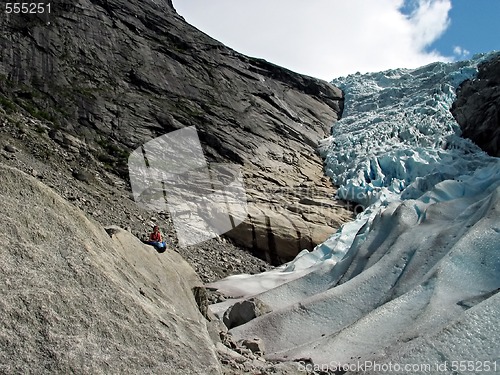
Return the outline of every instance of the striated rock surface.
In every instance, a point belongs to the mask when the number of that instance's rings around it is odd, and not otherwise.
[[[128,153],[148,140],[177,129],[195,125],[209,161],[237,163],[242,166],[250,204],[250,219],[228,235],[238,244],[254,250],[255,254],[274,263],[288,260],[304,248],[310,249],[323,240],[352,214],[340,204],[335,206],[300,203],[304,196],[313,201],[334,195],[334,189],[323,179],[322,162],[315,152],[318,141],[328,135],[330,127],[342,111],[342,91],[325,82],[297,74],[262,60],[247,57],[228,48],[189,25],[175,11],[169,1],[78,0],[72,3],[54,1],[51,14],[40,15],[5,15],[0,20],[0,103],[6,111],[19,108],[50,124],[49,136],[78,154],[81,144],[107,168],[123,178],[127,178],[126,164]],[[86,181],[88,177],[81,168],[76,168],[75,176]]]
[[[117,225],[130,231],[139,238],[147,237],[155,223],[159,225],[170,250],[179,252],[193,267],[204,282],[210,282],[234,273],[257,273],[272,268],[268,263],[235,246],[225,238],[216,238],[191,247],[181,247],[177,244],[174,232],[167,215],[149,212],[132,202],[130,191],[123,180],[109,171],[108,167],[93,156],[89,151],[89,146],[82,142],[70,145],[56,137],[52,137],[46,122],[18,113],[5,114],[0,107],[0,162],[24,172],[36,178],[54,190],[62,197],[94,219],[105,226]],[[78,170],[86,173],[86,182],[78,179]],[[3,149],[9,144],[18,151],[12,153]]]
[[[500,157],[500,53],[497,57],[487,61],[479,66],[479,72],[476,79],[466,81],[462,84],[457,92],[457,98],[451,109],[453,115],[461,127],[463,137],[471,139],[473,141],[490,155]]]
[[[202,283],[191,267],[176,252],[167,252],[160,255],[127,232],[116,228],[106,231],[42,183],[15,169],[0,165],[0,210],[0,273],[0,373],[5,374],[33,373],[74,374],[144,373],[169,374],[221,374],[222,370],[217,359],[215,348],[207,332],[206,321],[199,311],[191,290]]]

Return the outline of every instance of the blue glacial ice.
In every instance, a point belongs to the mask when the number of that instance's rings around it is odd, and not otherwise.
[[[326,172],[340,188],[339,197],[363,204],[367,206],[377,200],[383,199],[383,195],[393,193],[399,194],[418,178],[420,184],[425,184],[424,179],[431,184],[447,178],[472,171],[484,164],[487,158],[476,158],[482,152],[472,142],[458,137],[460,128],[449,111],[455,97],[455,90],[459,83],[474,76],[477,71],[477,60],[450,64],[436,63],[414,70],[400,69],[366,75],[352,75],[332,82],[344,90],[346,103],[343,118],[333,126],[331,136],[323,141],[320,150],[326,161]]]
[[[332,126],[332,135],[321,143],[320,151],[325,160],[326,172],[339,187],[339,197],[359,203],[366,209],[312,252],[303,251],[291,262],[265,274],[234,276],[212,284],[225,293],[242,298],[253,296],[267,304],[273,311],[231,330],[236,339],[258,336],[264,340],[269,358],[284,359],[310,358],[314,363],[332,367],[332,363],[349,365],[353,360],[401,363],[442,363],[456,360],[495,361],[500,371],[500,324],[500,176],[500,159],[488,156],[469,140],[460,138],[460,130],[449,110],[455,98],[455,90],[460,83],[475,76],[478,63],[491,55],[480,55],[469,61],[450,63],[436,63],[417,69],[399,69],[364,75],[357,74],[337,79],[333,83],[344,90],[346,102],[343,118]],[[213,307],[214,312],[221,314],[234,300]]]

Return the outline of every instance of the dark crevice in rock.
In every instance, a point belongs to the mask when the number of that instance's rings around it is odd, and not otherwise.
[[[276,247],[276,243],[274,233],[269,216],[265,215],[265,219],[267,231],[267,239],[270,258],[270,262],[272,265],[276,265],[276,266],[281,264],[281,262],[277,253]]]
[[[281,212],[281,216],[290,223],[290,226],[294,229],[296,236],[297,250],[297,254],[305,248],[310,248],[312,247],[310,241],[311,240],[307,240],[307,237],[303,237],[301,232],[295,223],[291,220],[287,214]],[[306,244],[302,242],[304,242],[309,242]],[[310,237],[310,232],[309,235]]]

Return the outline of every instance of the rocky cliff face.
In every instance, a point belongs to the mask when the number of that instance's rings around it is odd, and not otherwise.
[[[314,153],[317,142],[329,133],[329,129],[341,111],[343,99],[341,91],[325,82],[299,75],[259,59],[248,58],[226,47],[187,24],[174,10],[170,1],[79,0],[72,3],[54,1],[51,14],[37,15],[5,15],[0,20],[3,33],[0,39],[0,95],[4,109],[19,108],[48,123],[51,128],[48,135],[62,142],[72,136],[85,145],[89,153],[107,168],[123,178],[127,177],[126,161],[128,153],[146,141],[171,131],[195,125],[209,161],[233,162],[242,166],[250,204],[248,220],[228,235],[238,243],[254,250],[256,254],[275,263],[291,259],[297,252],[321,242],[352,214],[340,204],[326,203],[325,196],[332,196],[335,192],[323,177],[321,159]],[[75,166],[85,171],[89,166],[83,162]]]
[[[489,154],[493,156],[500,156],[500,55],[479,66],[479,72],[476,79],[467,81],[462,84],[457,92],[457,100],[453,105],[451,111],[462,129],[462,136],[473,141]]]

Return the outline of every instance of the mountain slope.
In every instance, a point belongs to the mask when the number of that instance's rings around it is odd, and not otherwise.
[[[52,120],[54,130],[77,137],[86,143],[91,154],[123,177],[127,176],[126,164],[128,152],[155,137],[186,126],[196,126],[207,157],[211,161],[229,161],[242,165],[250,203],[250,219],[230,235],[237,243],[251,249],[258,255],[276,263],[293,258],[303,248],[311,249],[351,215],[339,204],[322,205],[314,200],[334,193],[328,181],[322,178],[322,164],[315,151],[318,141],[326,136],[332,123],[339,117],[343,100],[341,91],[326,82],[296,74],[262,60],[249,58],[227,48],[184,22],[167,1],[145,1],[141,3],[117,0],[79,0],[73,3],[55,1],[51,15],[5,15],[0,21],[0,86],[5,108],[16,104],[39,118]]]

